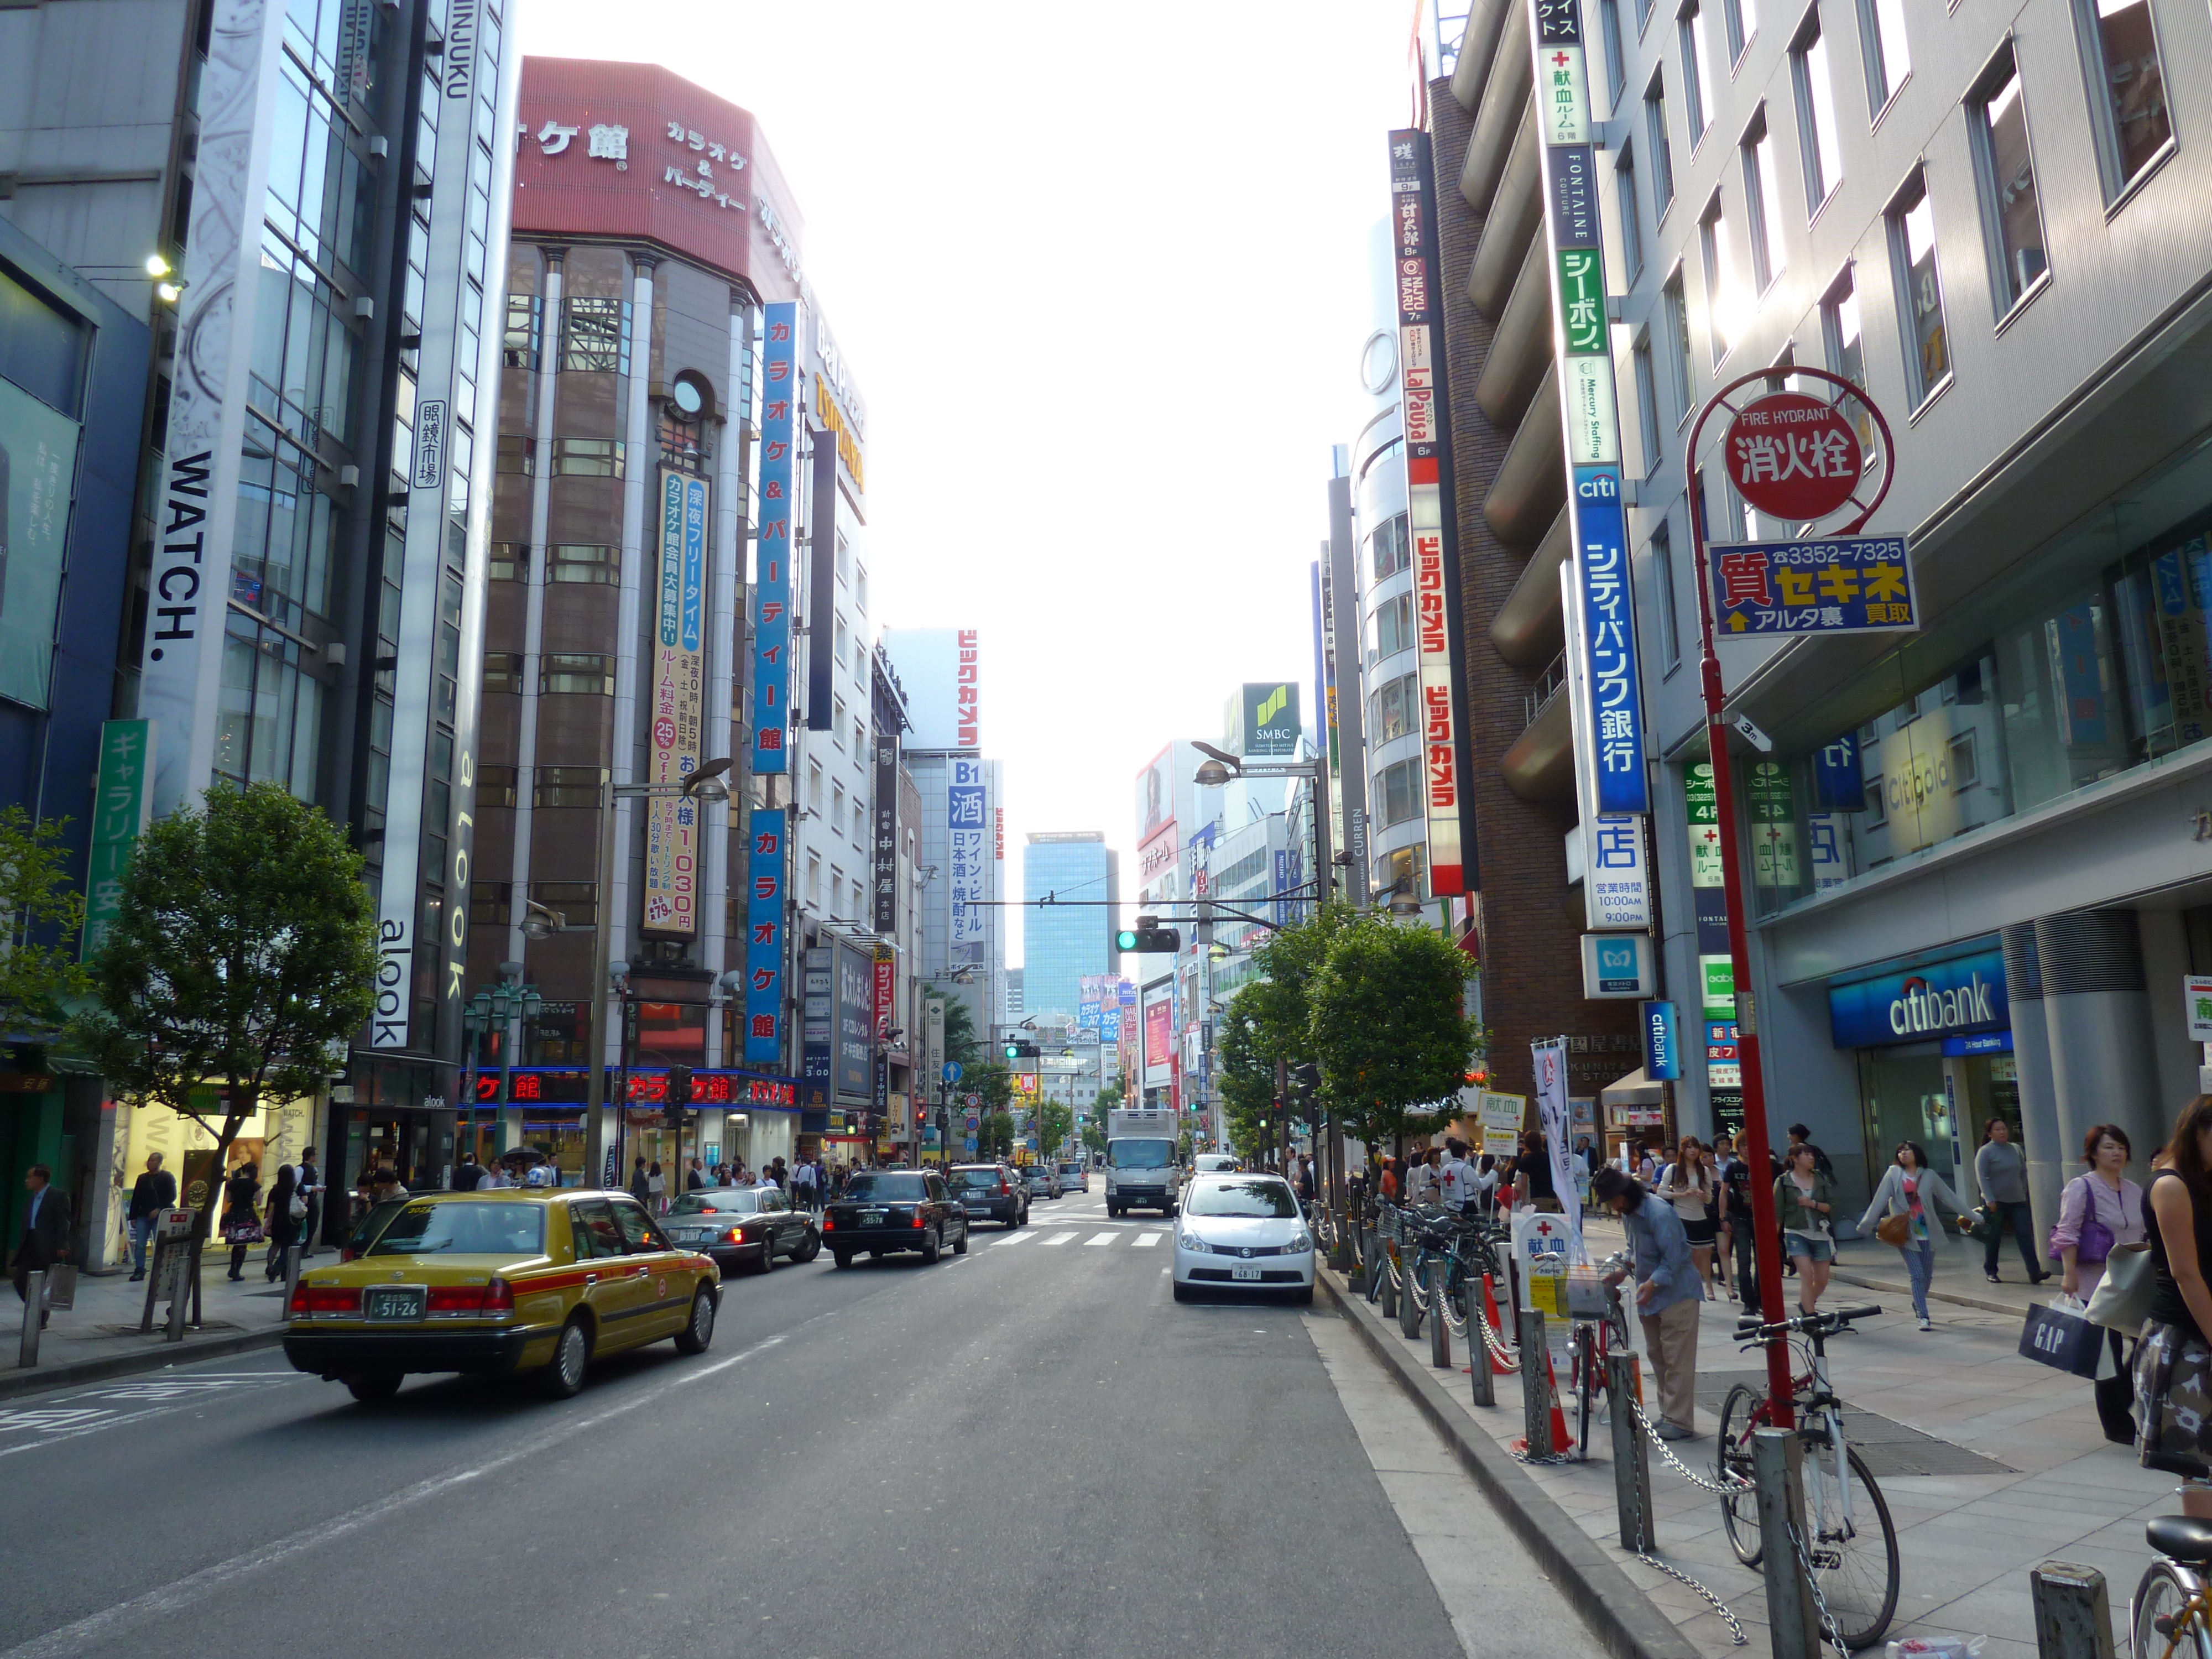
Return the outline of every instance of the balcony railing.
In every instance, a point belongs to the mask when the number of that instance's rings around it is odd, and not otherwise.
[[[1557,696],[1565,688],[1566,665],[1563,650],[1540,673],[1524,697],[1524,727],[1534,725]]]

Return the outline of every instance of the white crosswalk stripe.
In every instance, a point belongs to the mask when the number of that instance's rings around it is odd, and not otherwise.
[[[994,1242],[994,1246],[1003,1246],[1015,1244],[1024,1242],[1039,1235],[1025,1231],[1018,1231],[1001,1237]]]
[[[1055,1235],[1046,1237],[1043,1245],[1048,1248],[1069,1243],[1074,1238],[1074,1233],[1063,1231]]]
[[[1114,1244],[1123,1235],[1112,1231],[1103,1231],[1085,1241],[1087,1246],[1103,1246]]]
[[[1166,1235],[1161,1232],[1148,1232],[1133,1239],[1133,1247],[1141,1248],[1157,1245]]]

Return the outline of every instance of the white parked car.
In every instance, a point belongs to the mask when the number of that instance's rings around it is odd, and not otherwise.
[[[1266,1174],[1194,1174],[1182,1196],[1174,1242],[1173,1292],[1176,1301],[1188,1300],[1200,1290],[1267,1291],[1287,1294],[1295,1303],[1311,1303],[1316,1267],[1314,1243],[1294,1192],[1282,1177]]]

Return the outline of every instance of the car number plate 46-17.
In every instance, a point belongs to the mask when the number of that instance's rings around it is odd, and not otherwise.
[[[1256,1265],[1237,1263],[1231,1266],[1231,1275],[1233,1280],[1257,1280],[1261,1279],[1262,1270]]]
[[[426,1293],[421,1287],[373,1287],[368,1291],[365,1308],[366,1317],[372,1321],[416,1321],[424,1317]]]

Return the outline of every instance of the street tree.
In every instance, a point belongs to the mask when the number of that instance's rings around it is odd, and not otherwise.
[[[979,1135],[979,1155],[989,1159],[1004,1159],[1012,1158],[1016,1130],[1013,1116],[1006,1110],[991,1110],[982,1116]]]
[[[1349,1130],[1368,1142],[1398,1143],[1405,1135],[1432,1133],[1456,1115],[1456,1095],[1482,1032],[1464,1010],[1465,983],[1475,965],[1449,940],[1425,927],[1402,926],[1380,917],[1360,917],[1340,931],[1309,982],[1310,1042],[1322,1070],[1321,1097]]]
[[[77,963],[77,944],[86,916],[84,899],[70,889],[68,852],[60,841],[67,820],[34,820],[20,806],[0,811],[0,908],[7,918],[6,945],[0,952],[0,1039],[22,1045],[41,1045],[59,1034],[67,1022],[65,1004],[87,994],[91,981]]]
[[[1261,981],[1248,981],[1233,994],[1217,1028],[1219,1086],[1231,1148],[1243,1157],[1255,1156],[1264,1145],[1274,1105],[1276,1072],[1257,1011],[1265,995]]]
[[[981,1046],[972,1013],[965,1003],[948,995],[945,1004],[945,1055],[947,1060],[958,1064],[966,1071],[973,1071],[983,1057]]]
[[[90,966],[96,1003],[73,1027],[122,1099],[160,1103],[198,1123],[216,1138],[214,1170],[192,1235],[196,1257],[210,1231],[230,1144],[262,1104],[313,1095],[342,1066],[346,1044],[372,1012],[378,964],[374,912],[358,855],[327,817],[275,785],[256,784],[240,791],[219,782],[198,803],[151,824],[139,840],[124,878],[118,913]]]
[[[1060,1102],[1046,1101],[1040,1105],[1036,1114],[1036,1132],[1040,1157],[1048,1162],[1054,1159],[1071,1133],[1073,1115],[1072,1108]]]

